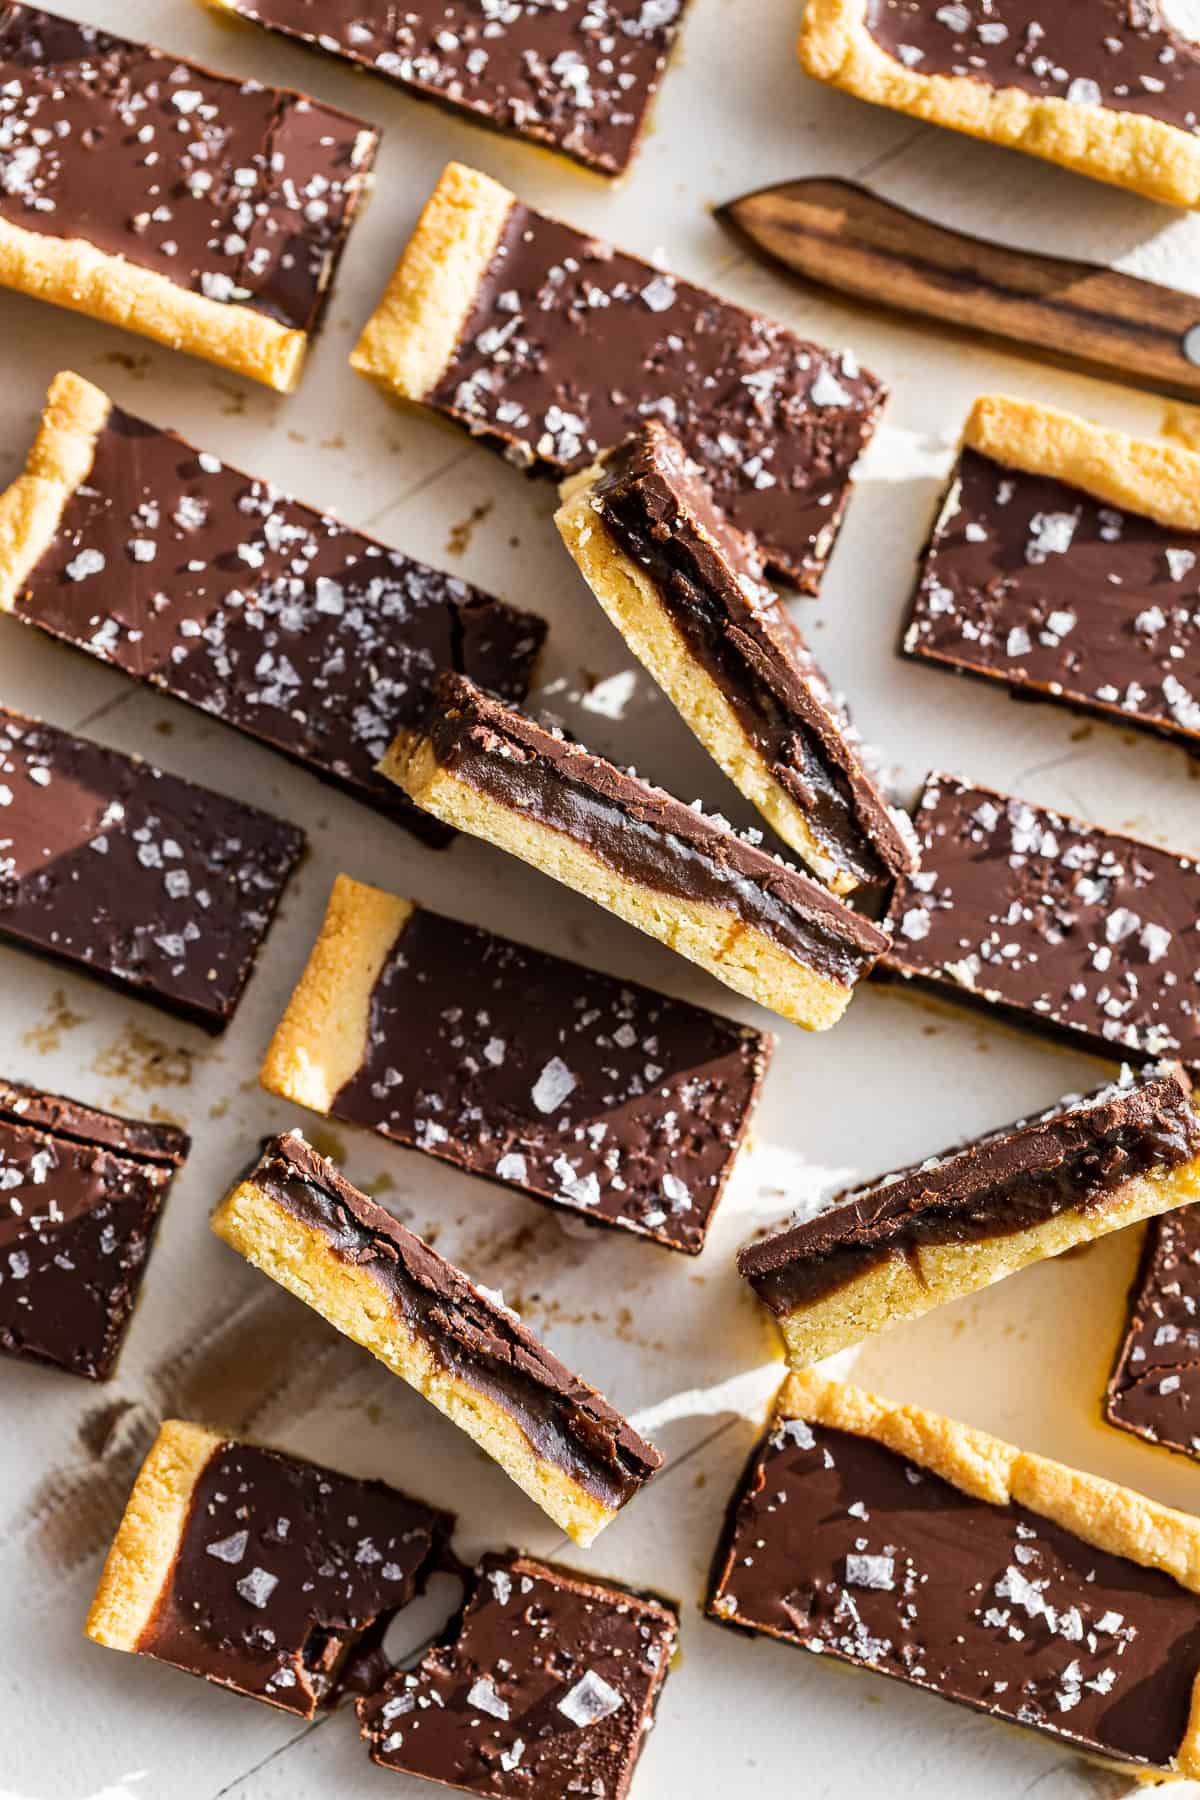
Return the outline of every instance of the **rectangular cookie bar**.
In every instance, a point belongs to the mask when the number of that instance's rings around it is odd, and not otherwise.
[[[513,1552],[487,1555],[478,1564],[465,1606],[437,1646],[409,1672],[395,1672],[385,1689],[357,1701],[358,1719],[378,1765],[477,1795],[563,1800],[602,1792],[606,1800],[625,1800],[677,1643],[680,1623],[675,1608],[653,1597]]]
[[[166,1195],[191,1146],[186,1134],[172,1125],[132,1121],[23,1084],[0,1080],[0,1256],[4,1269],[0,1292],[0,1352],[56,1366],[91,1380],[106,1380],[113,1373],[139,1293]]]
[[[931,774],[914,820],[920,844],[922,871],[897,883],[888,920],[894,938],[879,971],[933,989],[945,998],[994,1007],[1015,1023],[1071,1040],[1102,1055],[1151,1059],[1167,1056],[1200,1068],[1200,868],[1195,860],[946,775]]]
[[[1138,1272],[1131,1290],[1128,1323],[1105,1394],[1105,1420],[1152,1443],[1200,1458],[1200,1206],[1194,1205],[1157,1218],[1148,1228]]]
[[[522,468],[560,478],[586,467],[651,415],[663,417],[704,467],[718,502],[738,528],[756,537],[771,568],[807,591],[816,590],[849,496],[854,466],[873,431],[886,389],[849,354],[832,354],[773,323],[523,205],[511,192],[477,171],[452,162],[445,170],[351,361],[392,398],[421,403],[480,437]]]
[[[69,372],[55,378],[25,472],[0,496],[0,609],[239,729],[437,844],[451,835],[407,804],[374,768],[397,730],[421,715],[437,667],[460,668],[509,698],[523,698],[546,632],[545,622],[365,536],[114,405],[105,393]]]
[[[402,8],[379,0],[207,0],[210,5],[316,47],[388,79],[416,98],[432,101],[476,124],[553,149],[606,176],[622,174],[632,161],[683,18],[686,0],[557,0],[555,5],[469,0],[406,0]]]
[[[462,676],[442,675],[434,683],[434,703],[422,726],[398,738],[380,768],[433,816],[496,845],[577,890],[707,970],[720,981],[808,1029],[827,1029],[843,1014],[855,988],[887,946],[887,935],[814,882],[733,832],[720,816],[703,814],[482,691]]]
[[[194,1424],[169,1419],[163,1424],[137,1478],[104,1568],[87,1620],[86,1636],[103,1646],[144,1655],[310,1720],[369,1670],[383,1678],[382,1640],[393,1617],[424,1589],[427,1576],[444,1564],[455,1519],[379,1481],[358,1479],[275,1450],[223,1437]]]
[[[74,966],[216,1033],[231,1021],[287,883],[307,841],[299,827],[63,730],[0,707],[0,937]]]
[[[1133,1072],[1085,1097],[1069,1096],[1053,1109],[839,1194],[820,1212],[803,1215],[742,1249],[738,1269],[779,1322],[792,1367],[802,1367],[1047,1257],[1200,1198],[1200,1124],[1190,1082],[1177,1064]]]
[[[809,1372],[784,1382],[768,1433],[751,1459],[714,1560],[708,1612],[714,1618],[919,1687],[1145,1777],[1200,1776],[1200,1521],[1100,1478],[1065,1467],[944,1417],[889,1401]]]
[[[211,1221],[217,1235],[400,1376],[470,1436],[576,1542],[587,1545],[662,1465],[662,1458],[599,1393],[555,1358],[497,1296],[485,1291],[379,1206],[358,1191],[294,1132],[270,1141],[255,1169],[221,1202]]]
[[[908,821],[889,805],[862,753],[861,745],[797,627],[764,581],[758,546],[726,522],[702,471],[662,421],[653,420],[566,484],[555,524],[603,609],[706,749],[784,841],[838,894],[884,884],[916,867]]]
[[[12,0],[0,0],[0,283],[183,350],[286,392],[295,388],[309,341],[319,326],[348,233],[367,187],[378,139],[366,123],[294,92],[222,76],[173,55]]]
[[[798,51],[807,73],[865,100],[1004,146],[1020,150],[1169,205],[1193,207],[1200,203],[1200,50],[1181,9],[1134,0],[1060,0],[1048,6],[1029,0],[957,0],[808,0]]]
[[[672,1249],[698,1254],[748,1125],[772,1048],[771,1038],[699,1008],[456,921],[342,875],[337,878],[319,937],[266,1056],[260,1078],[268,1090],[333,1117],[359,1125],[593,1221],[643,1234]]]
[[[976,402],[924,562],[903,641],[904,652],[916,660],[1005,683],[1018,696],[1051,700],[1195,744],[1200,743],[1200,454],[1140,440],[1034,404],[988,395]]]

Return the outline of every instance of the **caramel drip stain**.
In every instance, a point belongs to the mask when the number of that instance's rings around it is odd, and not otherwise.
[[[111,1080],[125,1082],[142,1091],[191,1085],[196,1052],[181,1046],[173,1046],[136,1026],[127,1025],[122,1034],[114,1043],[99,1051],[91,1066],[92,1071]]]
[[[23,1033],[22,1041],[25,1046],[41,1054],[50,1054],[61,1048],[61,1035],[86,1023],[87,1016],[73,1011],[67,1003],[65,993],[60,989],[53,992],[44,1018]]]
[[[495,500],[487,500],[476,505],[466,517],[450,528],[445,546],[445,554],[457,557],[464,555],[469,549],[476,528],[489,517],[494,508]]]

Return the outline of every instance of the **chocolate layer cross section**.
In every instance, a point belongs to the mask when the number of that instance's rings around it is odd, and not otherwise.
[[[593,1221],[642,1234],[671,1249],[698,1255],[746,1131],[772,1047],[771,1038],[709,1012],[435,913],[339,875],[318,940],[264,1061],[261,1079],[269,1090]]]
[[[827,1029],[842,1015],[856,987],[888,944],[886,934],[805,875],[771,856],[716,815],[706,815],[589,751],[553,728],[486,694],[464,677],[445,675],[436,680],[430,710],[420,726],[399,737],[380,766],[433,816],[492,843],[575,889],[703,967],[725,984],[809,1029]]]
[[[477,1442],[560,1527],[586,1545],[659,1469],[663,1459],[599,1393],[551,1354],[500,1297],[482,1288],[348,1182],[294,1132],[271,1141],[255,1169],[222,1201],[211,1221],[218,1236],[392,1369]]]
[[[1020,1025],[1057,1036],[1117,1059],[1173,1057],[1194,1069],[1200,1065],[1200,871],[1196,860],[941,773],[930,775],[915,818],[923,869],[896,885],[888,921],[895,938],[880,973],[915,982],[949,999],[983,1006]]]
[[[379,1481],[359,1479],[259,1445],[226,1438],[189,1422],[165,1421],[139,1473],[105,1565],[87,1621],[86,1636],[107,1647],[144,1655],[309,1720],[348,1688],[386,1675],[382,1639],[393,1617],[424,1589],[427,1577],[446,1562],[454,1518]]]
[[[779,1321],[792,1366],[803,1367],[891,1326],[1109,1232],[1200,1200],[1200,1126],[1190,1081],[1179,1065],[1152,1065],[1084,1097],[1070,1096],[1048,1111],[837,1195],[820,1211],[808,1210],[740,1251],[739,1271]]]
[[[1200,741],[1200,455],[1176,446],[1143,441],[1034,405],[989,395],[975,405],[925,559],[903,641],[904,652],[918,662],[1006,684],[1017,696],[1055,701],[1196,746]]]
[[[412,807],[374,769],[396,732],[421,715],[435,670],[457,668],[511,699],[523,698],[546,631],[543,621],[385,546],[113,405],[106,393],[66,372],[55,379],[25,471],[0,498],[0,609],[253,737],[438,845],[451,835]]]
[[[287,391],[295,387],[310,340],[319,327],[350,228],[368,184],[378,136],[364,122],[291,91],[222,76],[176,56],[12,0],[0,0],[0,284],[122,327]]]
[[[59,960],[217,1033],[225,1028],[235,1012],[282,894],[307,840],[299,827],[58,728],[0,707],[0,937]]]
[[[23,1084],[0,1081],[0,1259],[5,1269],[0,1291],[0,1350],[10,1355],[48,1364],[92,1380],[105,1380],[113,1373],[146,1270],[163,1204],[190,1147],[187,1135],[172,1125],[129,1120]]]
[[[912,1406],[903,1406],[809,1373],[784,1382],[767,1435],[751,1458],[715,1556],[708,1611],[716,1619],[909,1684],[1137,1773],[1194,1777],[1200,1770],[1200,1736],[1194,1699],[1200,1660],[1200,1522],[1107,1481],[1024,1452],[982,1432]]]
[[[393,398],[421,403],[467,429],[523,468],[561,478],[586,467],[651,415],[664,419],[704,468],[717,500],[738,528],[756,537],[771,568],[807,591],[815,591],[846,507],[855,464],[873,431],[886,391],[848,352],[837,355],[611,246],[531,209],[492,179],[459,164],[448,165],[351,361]]]

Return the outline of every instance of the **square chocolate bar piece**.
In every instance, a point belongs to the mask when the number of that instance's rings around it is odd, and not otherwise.
[[[0,283],[183,350],[286,392],[295,387],[309,342],[319,326],[351,225],[368,183],[378,137],[364,122],[288,90],[222,76],[170,54],[13,0],[0,0]]]
[[[671,1249],[698,1254],[744,1137],[772,1047],[771,1038],[702,1009],[455,921],[339,875],[317,943],[266,1056],[260,1079],[269,1090],[592,1220],[647,1236]]]
[[[437,668],[461,669],[508,698],[523,699],[547,629],[543,621],[383,545],[115,406],[105,393],[71,373],[56,376],[25,471],[0,497],[0,609],[225,722],[440,845],[453,835],[410,805],[374,768],[398,730],[421,715]]]
[[[402,8],[381,0],[207,0],[210,5],[313,46],[393,81],[412,96],[435,102],[479,125],[556,150],[603,175],[621,175],[632,161],[682,20],[687,0],[508,0],[406,0]]]
[[[1200,1207],[1199,1203],[1162,1216],[1150,1225],[1130,1297],[1128,1324],[1106,1392],[1104,1414],[1108,1423],[1169,1449],[1200,1459]]]
[[[216,1033],[226,1028],[236,1010],[282,894],[307,841],[299,827],[58,728],[0,707],[0,937],[74,966]]]
[[[375,1763],[479,1796],[509,1796],[516,1800],[567,1800],[590,1794],[625,1800],[674,1652],[680,1624],[675,1609],[659,1599],[512,1553],[482,1558],[464,1610],[441,1647],[429,1651],[412,1671],[395,1673],[385,1688],[357,1702],[360,1721]]]
[[[85,1635],[106,1647],[145,1655],[310,1720],[360,1681],[383,1675],[382,1641],[392,1618],[423,1590],[429,1574],[444,1564],[455,1519],[379,1481],[358,1479],[274,1450],[225,1438],[188,1422],[165,1421],[133,1488],[88,1616]]]
[[[977,401],[926,556],[903,641],[904,652],[915,660],[1003,683],[1020,697],[1051,700],[1197,746],[1200,742],[1200,455],[1175,446],[1144,441],[1032,404],[991,395]]]
[[[0,1339],[0,1350],[10,1355],[50,1364],[92,1380],[105,1380],[113,1373],[139,1293],[166,1195],[191,1146],[186,1133],[168,1124],[135,1122],[23,1084],[0,1081]]]
[[[662,417],[704,469],[717,501],[735,526],[758,539],[765,561],[786,580],[815,593],[848,502],[855,464],[871,436],[887,390],[848,353],[836,354],[589,235],[532,210],[492,179],[458,163],[448,165],[351,360],[392,398],[423,404],[480,437],[520,467],[559,479],[585,468],[651,416]]]
[[[888,919],[894,938],[879,971],[930,988],[945,998],[993,1008],[1012,1022],[1055,1035],[1116,1059],[1173,1057],[1194,1070],[1200,1066],[1200,871],[1196,860],[945,775],[931,774],[914,820],[920,844],[922,871],[897,883]]]
[[[913,1406],[897,1404],[810,1372],[784,1381],[767,1435],[750,1460],[714,1560],[708,1611],[712,1618],[932,1692],[1144,1777],[1200,1777],[1200,1521],[1112,1483],[1017,1449],[983,1432]]]

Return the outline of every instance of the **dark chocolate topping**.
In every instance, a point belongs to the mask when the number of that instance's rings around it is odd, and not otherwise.
[[[299,331],[314,331],[373,157],[377,137],[364,123],[298,94],[217,75],[177,57],[31,7],[0,0],[0,218],[24,230],[62,239],[80,239],[213,301],[238,303]]]
[[[594,1220],[646,1233],[671,1247],[698,1254],[742,1138],[770,1052],[771,1040],[712,1013],[417,908],[397,937],[372,993],[366,1053],[359,1070],[335,1097],[330,1112]]]
[[[867,0],[867,27],[878,45],[917,74],[966,77],[996,88],[1016,88],[1029,94],[1146,115],[1186,130],[1194,130],[1200,117],[1200,48],[1168,25],[1160,0],[1080,0],[1068,6],[1049,6],[1029,0],[960,0],[942,5],[936,0]]]
[[[676,899],[720,907],[744,924],[764,933],[794,958],[830,980],[849,987],[862,977],[887,945],[886,935],[806,876],[780,862],[723,825],[481,691],[462,676],[441,675],[434,684],[434,703],[424,725],[439,765],[491,797],[576,840],[622,876]]]
[[[58,532],[17,603],[17,616],[259,739],[438,844],[452,834],[410,805],[374,768],[397,731],[421,715],[435,670],[459,667],[514,700],[523,697],[546,631],[544,622],[372,540],[115,407],[98,439],[93,468],[66,505]]]
[[[393,1615],[412,1600],[442,1556],[455,1520],[377,1480],[361,1480],[270,1450],[233,1441],[219,1445],[198,1479],[171,1572],[137,1647],[140,1652],[308,1718],[337,1697],[348,1653],[379,1645]]]
[[[460,1618],[449,1628],[444,1647],[429,1651],[413,1671],[395,1674],[385,1689],[358,1703],[359,1717],[374,1760],[383,1766],[486,1796],[509,1796],[517,1800],[569,1800],[588,1794],[624,1800],[674,1651],[679,1626],[674,1609],[659,1601],[512,1553],[486,1556],[476,1570],[475,1584]]]
[[[1176,1065],[1152,1067],[1081,1099],[1073,1096],[1034,1120],[1021,1121],[905,1169],[838,1194],[825,1209],[741,1250],[737,1266],[768,1306],[781,1315],[891,1257],[936,1244],[966,1244],[1018,1232],[1067,1210],[1100,1214],[1123,1183],[1154,1170],[1165,1171],[1200,1156],[1200,1124],[1187,1078]]]
[[[1200,738],[1200,532],[1173,531],[1145,517],[1111,508],[1084,491],[1058,480],[1007,468],[965,447],[929,548],[903,644],[907,654],[1003,681],[1019,692],[1054,699],[1170,735]]]
[[[870,436],[886,390],[847,353],[837,356],[651,265],[516,203],[448,367],[426,400],[523,465],[558,477],[586,466],[650,416],[662,417],[705,470],[717,500],[738,528],[757,537],[768,563],[807,591],[815,591],[846,506],[854,466]]]
[[[552,147],[605,174],[618,174],[629,165],[682,18],[686,0],[556,0],[507,0],[500,5],[472,0],[406,0],[402,9],[379,0],[235,0],[240,15],[339,55],[393,80],[411,93],[468,114],[475,122]]]
[[[0,707],[0,935],[73,964],[215,1031],[225,1027],[235,1010],[279,900],[305,843],[303,831],[268,814],[68,733]]]
[[[1112,1424],[1160,1445],[1200,1458],[1200,1205],[1193,1204],[1167,1213],[1151,1223],[1131,1295],[1129,1323],[1106,1394],[1105,1417]]]
[[[837,868],[863,883],[882,884],[917,865],[908,839],[861,757],[852,730],[795,624],[763,581],[757,546],[725,521],[698,466],[689,462],[678,439],[658,421],[651,421],[606,458],[590,502],[621,550],[652,577],[660,601],[691,652],[724,695],[776,781],[802,812],[818,843]]]
[[[937,773],[930,778],[914,821],[921,844],[922,873],[898,883],[888,918],[895,940],[882,965],[884,972],[917,979],[953,998],[998,1006],[1024,1025],[1081,1039],[1104,1055],[1148,1059],[1171,1054],[1194,1068],[1200,1061],[1200,869],[1195,860]]]
[[[566,1369],[502,1303],[489,1297],[420,1238],[354,1188],[295,1133],[273,1139],[250,1178],[272,1200],[304,1224],[326,1235],[333,1255],[360,1271],[369,1271],[408,1328],[417,1334],[445,1369],[505,1410],[520,1427],[533,1450],[612,1510],[626,1503],[662,1464],[662,1458],[593,1387]]]
[[[168,1188],[190,1145],[186,1134],[170,1126],[130,1122],[40,1090],[0,1082],[0,1351],[52,1364],[91,1379],[106,1379],[114,1368],[137,1297]]]
[[[1159,1768],[1169,1765],[1184,1737],[1200,1654],[1200,1598],[1162,1573],[1103,1551],[1023,1506],[986,1504],[871,1440],[797,1420],[778,1421],[752,1460],[717,1557],[710,1611],[717,1617],[876,1671],[1109,1757]]]

